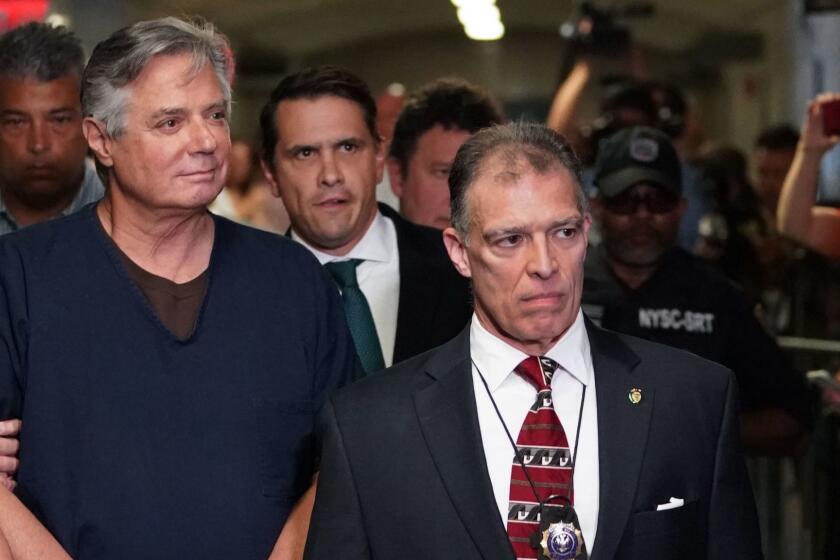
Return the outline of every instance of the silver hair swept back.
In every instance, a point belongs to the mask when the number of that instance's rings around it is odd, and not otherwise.
[[[119,136],[123,130],[125,106],[131,84],[156,55],[190,54],[193,62],[192,71],[197,74],[209,61],[213,69],[223,93],[229,115],[232,90],[228,79],[229,47],[226,37],[216,30],[212,24],[198,20],[193,22],[171,17],[141,22],[117,31],[107,39],[96,46],[84,71],[82,82],[82,109],[85,116],[95,118],[104,124],[108,134],[113,137]]]

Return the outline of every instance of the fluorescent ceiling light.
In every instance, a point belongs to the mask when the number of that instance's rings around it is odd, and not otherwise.
[[[492,6],[496,4],[496,0],[451,0],[451,2],[456,8],[460,8],[480,6]]]
[[[501,39],[504,35],[505,29],[502,21],[486,21],[476,24],[464,25],[465,34],[471,39],[481,41],[491,41]]]
[[[491,5],[489,6],[477,6],[461,8],[457,9],[457,15],[459,20],[463,26],[474,25],[484,25],[493,22],[501,22],[501,15],[498,7]]]

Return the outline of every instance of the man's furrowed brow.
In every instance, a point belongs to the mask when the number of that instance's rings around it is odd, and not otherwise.
[[[175,116],[182,115],[186,113],[186,109],[179,107],[164,107],[157,110],[151,114],[150,118],[153,119],[166,116]]]
[[[226,109],[226,102],[222,99],[221,99],[209,104],[204,108],[202,112],[206,112],[214,110],[222,110]]]
[[[482,233],[482,237],[487,240],[512,235],[520,235],[525,234],[530,230],[525,226],[511,226],[509,227],[504,227],[489,229]]]
[[[583,216],[576,215],[570,217],[557,220],[552,224],[552,228],[575,227],[582,227],[584,220]]]

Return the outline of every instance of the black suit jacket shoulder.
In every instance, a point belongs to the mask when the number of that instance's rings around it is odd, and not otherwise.
[[[306,558],[458,558],[511,559],[512,551],[493,496],[478,424],[469,357],[469,329],[465,329],[457,338],[442,346],[340,391],[325,408],[322,418],[324,450],[318,491],[307,546]],[[590,550],[592,560],[651,558],[682,560],[707,558],[738,559],[761,557],[754,503],[739,447],[734,377],[727,369],[691,354],[587,325],[595,372],[598,413],[600,496],[597,536]],[[672,497],[684,499],[684,507],[672,510],[656,511]],[[641,390],[642,400],[634,405],[627,396],[633,388]]]
[[[385,204],[379,204],[379,211],[394,223],[397,235],[400,277],[400,290],[393,362],[395,364],[442,344],[457,335],[467,322],[472,312],[468,280],[457,273],[447,255],[440,230],[411,223]]]

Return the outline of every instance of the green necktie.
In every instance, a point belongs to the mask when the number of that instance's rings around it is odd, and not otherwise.
[[[385,367],[381,348],[368,302],[358,284],[356,269],[363,261],[359,259],[349,259],[351,260],[330,262],[325,264],[326,268],[336,281],[341,291],[347,321],[359,357],[366,375]]]

